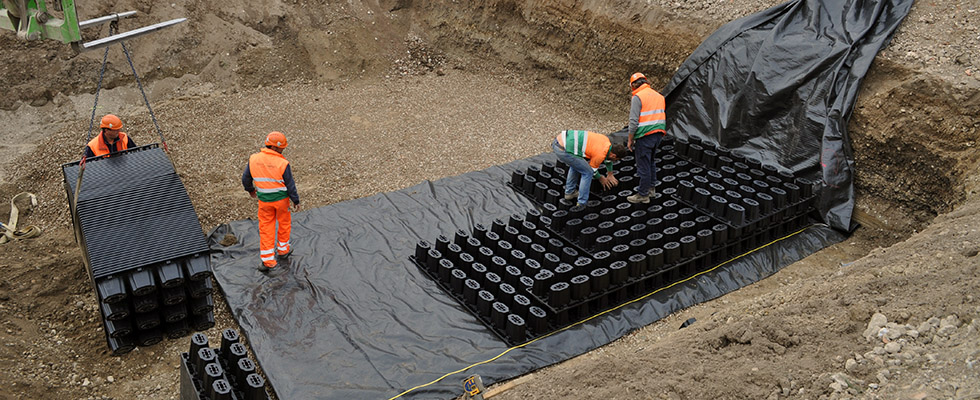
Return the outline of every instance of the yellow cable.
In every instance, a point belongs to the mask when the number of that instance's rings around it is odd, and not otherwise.
[[[582,324],[605,314],[619,309],[645,299],[659,292],[689,281],[701,275],[711,272],[720,267],[749,254],[769,246],[777,242],[796,235],[810,227],[808,226],[783,237],[774,240],[763,245],[732,258],[709,269],[651,292],[645,295],[572,324],[522,344],[509,348],[497,355],[487,360],[475,363],[461,369],[447,373],[436,379],[428,383],[413,387],[389,399],[392,400],[399,398],[413,391],[436,383],[449,376],[460,373],[477,366],[489,363],[503,356],[512,350],[524,347],[538,341]]]

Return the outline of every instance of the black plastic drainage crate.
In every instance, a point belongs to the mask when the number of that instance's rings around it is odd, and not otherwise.
[[[588,205],[580,206],[562,199],[566,167],[551,162],[514,172],[510,185],[542,206],[486,226],[477,224],[472,232],[457,231],[453,238],[438,236],[434,244],[422,240],[411,259],[425,273],[510,346],[526,342],[702,272],[809,225],[814,198],[812,184],[784,173],[758,175],[757,171],[772,172],[770,167],[745,168],[746,173],[762,179],[748,179],[733,169],[742,165],[718,156],[711,161],[685,147],[683,157],[674,154],[674,146],[668,139],[657,152],[658,172],[657,193],[648,204],[631,204],[626,200],[635,184],[630,157],[615,164],[622,190],[604,192],[594,184]],[[721,198],[724,207],[700,201],[704,198]]]
[[[227,329],[222,332],[220,348],[210,348],[207,336],[202,333],[192,334],[189,352],[180,354],[180,400],[266,400],[270,397],[265,389],[265,380],[256,371],[254,361],[247,356],[247,350],[241,342],[238,332],[232,329]]]
[[[76,204],[74,197],[81,163],[75,162],[62,165],[65,186],[78,241],[98,299],[108,346],[114,355],[125,354],[137,346],[149,346],[162,341],[165,336],[173,339],[185,336],[192,332],[208,329],[214,325],[211,273],[208,246],[190,199],[169,158],[155,143],[115,154],[107,158],[93,158],[86,161],[82,185]]]

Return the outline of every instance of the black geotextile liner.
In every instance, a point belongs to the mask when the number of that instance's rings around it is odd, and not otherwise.
[[[554,159],[554,154],[546,154],[458,176],[423,183],[402,190],[344,202],[294,214],[291,240],[295,251],[280,273],[267,277],[254,268],[259,264],[257,223],[251,220],[237,221],[217,227],[210,235],[213,272],[274,391],[283,399],[312,399],[319,398],[374,399],[395,397],[408,390],[401,398],[451,398],[462,393],[460,381],[470,374],[479,373],[488,384],[512,378],[596,348],[682,308],[706,301],[757,281],[822,248],[843,239],[842,234],[819,224],[712,271],[582,324],[508,351],[507,346],[409,261],[419,240],[433,241],[440,234],[450,235],[458,229],[471,231],[477,222],[489,226],[492,220],[528,211],[534,203],[506,185],[513,171]],[[219,244],[229,232],[239,241],[228,247]],[[465,368],[481,362],[487,362],[461,372]]]
[[[913,4],[913,0],[795,0],[726,24],[704,41],[680,67],[666,87],[668,132],[679,137],[698,136],[742,154],[760,158],[766,163],[781,165],[799,176],[826,182],[818,206],[826,223],[838,229],[850,229],[854,198],[853,187],[854,159],[846,129],[861,82],[878,51],[885,46]]]
[[[83,250],[94,279],[141,267],[206,252],[208,248],[201,226],[189,197],[167,154],[155,145],[147,145],[105,158],[94,158],[87,160],[76,210]],[[79,171],[79,162],[73,162],[61,166],[69,203],[72,204]]]

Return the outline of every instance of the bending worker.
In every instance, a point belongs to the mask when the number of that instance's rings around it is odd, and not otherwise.
[[[578,130],[563,130],[553,142],[552,147],[559,160],[569,166],[565,188],[565,200],[578,199],[577,203],[583,205],[587,203],[592,180],[597,178],[605,190],[617,185],[618,181],[614,176],[612,170],[612,162],[626,155],[626,147],[621,144],[613,145],[607,136],[594,132]],[[606,168],[606,176],[601,175],[598,169],[604,163]]]
[[[132,139],[125,133],[120,131],[123,125],[119,117],[111,114],[107,114],[101,120],[100,126],[101,131],[96,137],[89,141],[84,151],[84,158],[106,156],[112,153],[136,147]]]
[[[665,97],[650,87],[643,73],[636,72],[631,76],[630,81],[632,92],[631,106],[628,127],[628,142],[627,147],[635,153],[636,166],[639,182],[635,194],[626,198],[631,203],[649,203],[650,197],[655,194],[656,172],[654,153],[662,138],[666,133]]]
[[[300,202],[289,164],[282,154],[288,144],[284,134],[275,131],[268,134],[265,143],[265,148],[251,156],[242,176],[242,182],[245,190],[254,198],[258,198],[258,214],[260,241],[260,256],[262,263],[258,268],[260,272],[268,272],[277,266],[276,256],[283,258],[288,257],[293,250],[290,244],[291,222],[291,212],[299,209]],[[290,208],[290,200],[294,206]],[[275,228],[278,221],[278,230]]]

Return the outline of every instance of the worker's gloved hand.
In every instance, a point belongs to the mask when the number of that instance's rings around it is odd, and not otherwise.
[[[257,195],[255,191],[250,191],[249,193],[252,198],[257,198]]]
[[[600,176],[599,181],[603,189],[607,190],[614,186],[613,185],[610,180],[610,179],[605,176]]]
[[[289,211],[292,212],[296,212],[300,210],[300,204],[294,204],[289,207]]]
[[[618,181],[612,174],[608,174],[607,176],[607,180],[609,181],[611,185],[610,187],[612,187],[617,186],[619,182]]]

